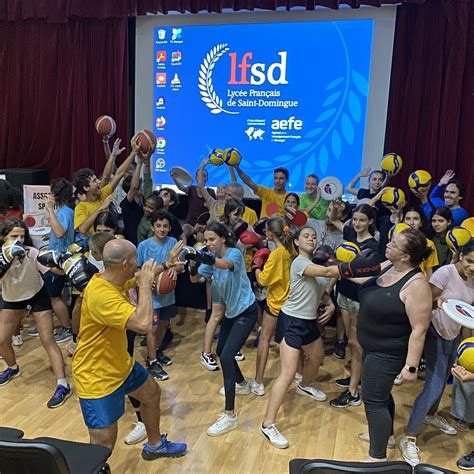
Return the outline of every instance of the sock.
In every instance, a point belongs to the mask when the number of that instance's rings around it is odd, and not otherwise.
[[[61,379],[57,379],[57,385],[61,385],[67,388],[69,388],[69,385],[66,378],[59,378]]]
[[[155,359],[149,359],[148,361],[150,365],[155,362],[157,362],[157,361],[156,357]]]
[[[18,369],[18,364],[14,364],[14,365],[7,367],[14,370],[16,370]]]

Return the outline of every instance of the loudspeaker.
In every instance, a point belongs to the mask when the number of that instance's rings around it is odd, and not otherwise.
[[[9,169],[5,169],[3,173],[5,174],[7,180],[11,186],[19,187],[21,190],[23,185],[49,185],[49,173],[47,169],[33,169],[11,168]]]

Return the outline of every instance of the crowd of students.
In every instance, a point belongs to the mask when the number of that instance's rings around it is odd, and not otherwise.
[[[137,413],[137,422],[124,441],[131,445],[149,438],[141,455],[146,459],[185,454],[186,444],[169,442],[159,431],[159,389],[149,386],[151,378],[161,382],[170,378],[165,368],[173,363],[164,351],[176,309],[175,293],[158,294],[156,277],[163,271],[178,284],[199,284],[207,302],[205,340],[195,360],[211,371],[222,369],[224,410],[206,432],[216,437],[238,427],[235,395],[269,395],[266,413],[256,429],[276,448],[286,448],[290,443],[276,426],[277,413],[292,382],[296,383],[296,394],[324,403],[328,396],[313,384],[324,357],[322,335],[329,320],[336,324],[335,358],[344,359],[350,351],[350,375],[333,382],[345,390],[328,404],[337,409],[364,404],[369,430],[358,437],[370,445],[367,461],[385,461],[387,448],[397,447],[392,433],[396,407],[391,393],[394,385],[416,380],[419,371],[425,371],[424,386],[416,400],[399,445],[403,458],[413,466],[421,461],[416,440],[424,422],[450,436],[469,429],[474,421],[474,376],[456,364],[456,350],[462,336],[469,337],[471,332],[446,316],[439,302],[451,298],[474,304],[474,239],[455,253],[446,244],[446,232],[469,216],[461,204],[466,190],[449,170],[430,193],[427,189],[413,193],[412,204],[396,209],[385,208],[380,198],[391,176],[380,170],[363,169],[345,189],[357,199],[356,206],[340,200],[323,200],[315,173],[305,177],[305,194],[287,193],[288,169],[276,167],[272,189],[255,183],[239,166],[229,167],[229,182],[214,189],[206,187],[208,159],[203,161],[195,173],[196,185],[183,185],[175,174],[170,174],[180,192],[187,194],[188,210],[183,223],[172,212],[179,203],[179,193],[167,186],[154,191],[150,173],[150,155],[141,154],[139,139],[132,137],[130,154],[117,168],[114,161],[125,149],[118,138],[110,149],[107,138],[103,143],[108,162],[101,174],[89,169],[77,170],[71,182],[62,177],[51,182],[51,196],[45,203],[52,224],[48,249],[34,249],[22,216],[21,200],[16,189],[0,180],[0,224],[2,303],[0,318],[0,355],[7,367],[0,373],[0,387],[21,375],[12,345],[21,345],[21,323],[28,310],[37,324],[28,334],[39,336],[56,376],[56,387],[47,407],[60,407],[73,392],[65,376],[63,356],[58,344],[66,342],[72,354],[74,385],[81,402],[81,407],[92,441],[114,447],[117,421],[123,413],[123,400],[126,393]],[[251,332],[256,331],[256,362],[254,378],[246,379],[237,362],[245,357],[241,351]],[[449,376],[455,375],[451,422],[436,413]],[[279,344],[281,371],[275,381],[264,377],[272,338]],[[333,252],[343,240],[356,244],[363,251],[351,262],[335,262]],[[260,217],[243,203],[245,189],[238,179],[262,200]],[[132,357],[136,333],[142,334],[148,358],[134,363]],[[474,452],[457,461],[460,468],[474,468]],[[306,213],[307,223],[299,227],[292,221],[297,210]],[[63,296],[69,280],[73,283],[72,303],[66,306]],[[389,230],[400,222],[410,226],[389,238]],[[368,179],[368,187],[355,188],[362,177]],[[64,262],[74,260],[74,278]],[[53,312],[61,325],[53,333]],[[142,269],[137,280],[130,281],[138,267]],[[216,353],[211,346],[218,331]],[[87,284],[77,284],[79,272]]]

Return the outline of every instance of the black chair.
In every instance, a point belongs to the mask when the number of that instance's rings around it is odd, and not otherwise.
[[[32,439],[6,439],[0,437],[0,473],[5,474],[85,474],[110,473],[110,468],[106,462],[111,453],[108,448],[101,446],[62,440],[53,438],[43,437]]]
[[[373,473],[398,474],[412,474],[412,467],[407,463],[398,461],[390,462],[369,463],[359,462],[349,462],[337,461],[318,459],[314,460],[300,459],[294,459],[290,461],[290,474],[325,474],[348,473],[362,473],[366,474]]]
[[[456,471],[454,471],[443,468],[428,464],[418,464],[414,469],[414,474],[456,474]]]

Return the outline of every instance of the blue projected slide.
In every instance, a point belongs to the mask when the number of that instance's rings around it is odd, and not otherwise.
[[[186,167],[193,175],[201,160],[214,148],[236,147],[243,155],[242,168],[256,183],[273,186],[273,168],[285,165],[290,171],[290,185],[292,190],[303,191],[305,175],[315,172],[321,178],[329,175],[338,176],[346,185],[361,168],[364,142],[373,27],[373,20],[349,20],[294,23],[242,24],[207,26],[158,27],[154,28],[154,129],[158,142],[155,158],[154,183],[169,182],[168,171],[175,165]],[[211,186],[231,180],[226,166],[208,167]]]

